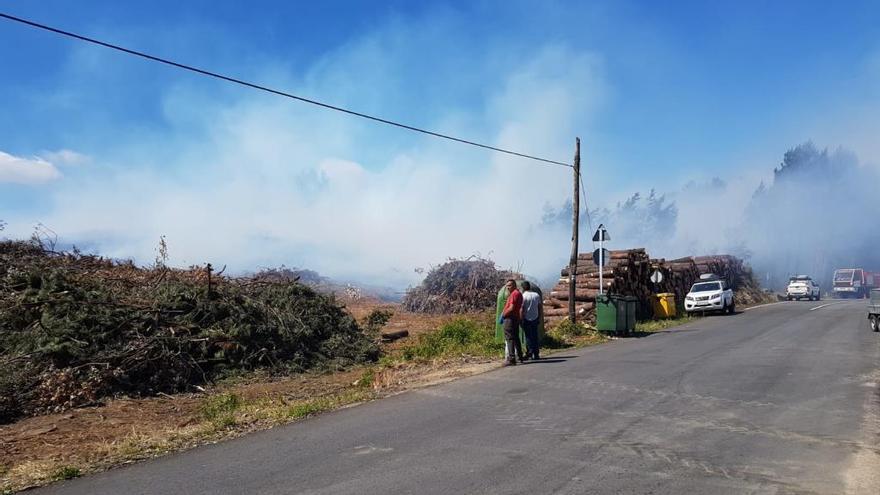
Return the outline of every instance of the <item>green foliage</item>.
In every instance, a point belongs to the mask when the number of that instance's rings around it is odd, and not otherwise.
[[[57,480],[67,480],[79,477],[81,476],[81,472],[78,468],[71,466],[62,466],[54,473],[52,477]]]
[[[569,320],[565,319],[555,326],[550,333],[553,336],[563,339],[567,339],[584,336],[596,330],[582,323],[573,323]]]
[[[210,421],[214,421],[220,418],[234,414],[242,405],[242,400],[237,394],[231,393],[223,393],[216,395],[207,397],[200,406],[200,412],[203,418]]]
[[[213,290],[208,294],[202,270],[140,269],[132,265],[75,254],[51,255],[34,243],[0,242],[0,364],[0,424],[24,415],[85,405],[118,393],[141,395],[174,392],[243,370],[265,369],[292,371],[345,366],[377,360],[379,346],[333,298],[294,281],[233,280],[215,277]]]
[[[697,317],[685,314],[676,318],[640,321],[636,323],[634,331],[637,333],[651,333],[661,331],[671,327],[682,325],[697,319]]]
[[[381,329],[392,318],[394,313],[392,311],[379,308],[373,310],[364,318],[363,323],[364,331],[372,335],[377,335]]]
[[[564,349],[573,347],[573,345],[570,341],[551,330],[551,331],[545,333],[541,338],[540,343],[540,347],[546,349]]]
[[[332,405],[330,401],[320,399],[294,405],[288,408],[285,415],[290,419],[299,419],[331,409]]]
[[[461,355],[495,355],[503,350],[503,344],[494,343],[494,329],[486,325],[481,325],[469,319],[458,318],[442,326],[435,332],[420,335],[417,343],[406,347],[401,351],[401,355],[405,360],[422,359],[431,359],[441,357]]]
[[[365,370],[361,377],[356,381],[356,384],[361,387],[368,388],[372,387],[375,381],[376,376],[374,367],[369,369]]]

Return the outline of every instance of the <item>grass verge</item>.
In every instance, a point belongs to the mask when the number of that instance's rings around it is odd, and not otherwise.
[[[443,358],[466,356],[479,356],[483,357],[496,356],[503,352],[503,345],[494,341],[494,328],[486,324],[482,324],[468,318],[458,318],[441,326],[436,332],[428,333],[419,335],[416,343],[407,346],[391,357],[404,361],[424,361]]]
[[[599,332],[592,326],[582,323],[573,323],[566,319],[547,331],[542,341],[540,346],[550,349],[562,349],[576,347],[584,347],[603,343],[610,340],[608,336]]]
[[[78,466],[71,466],[69,460],[55,458],[36,461],[27,461],[12,465],[0,465],[0,494],[5,495],[27,488],[46,484],[55,481],[70,479],[86,474],[101,471],[111,467],[187,449],[200,445],[242,435],[248,432],[288,423],[317,414],[374,398],[378,395],[371,389],[353,384],[339,392],[304,400],[288,401],[282,397],[247,400],[234,393],[226,392],[210,395],[204,398],[197,411],[196,422],[182,427],[171,424],[164,428],[139,432],[133,428],[131,433],[123,437],[110,440],[98,446],[83,459],[78,460]]]
[[[642,321],[636,323],[634,331],[636,334],[643,333],[656,333],[667,329],[673,327],[685,324],[694,321],[700,317],[696,316],[692,316],[687,314],[674,318]]]

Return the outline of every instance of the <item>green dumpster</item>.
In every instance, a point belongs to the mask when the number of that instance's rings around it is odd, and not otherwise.
[[[631,296],[622,296],[619,298],[618,309],[619,313],[625,313],[625,321],[621,329],[622,333],[628,334],[634,331],[635,327],[638,304],[639,301],[637,297]]]
[[[612,298],[607,295],[603,295],[596,298],[596,316],[597,328],[599,331],[616,333],[618,330],[618,311],[616,299]]]
[[[632,296],[604,295],[597,298],[596,307],[597,329],[600,331],[621,334],[627,334],[633,331],[635,324],[638,299]]]

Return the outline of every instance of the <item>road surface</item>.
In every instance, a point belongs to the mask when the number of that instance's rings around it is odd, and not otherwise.
[[[785,302],[729,316],[711,316],[668,332],[555,355],[541,362],[502,369],[474,377],[415,391],[215,445],[47,487],[37,494],[346,494],[605,493],[609,494],[880,493],[880,334],[868,331],[862,301]]]

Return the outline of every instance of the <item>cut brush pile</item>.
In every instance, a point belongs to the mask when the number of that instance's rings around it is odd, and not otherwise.
[[[443,313],[464,313],[489,309],[495,306],[498,291],[504,284],[505,280],[512,278],[519,279],[523,277],[518,273],[497,269],[493,261],[476,257],[464,259],[449,259],[446,263],[433,267],[420,285],[407,291],[402,303],[407,310],[414,312],[438,314]]]
[[[131,261],[121,262],[79,253],[55,253],[34,242],[0,241],[0,424],[17,418],[91,404],[116,395],[151,395],[181,391],[236,370],[270,368],[298,371],[321,367],[341,366],[374,360],[378,357],[378,345],[334,299],[292,280],[238,279],[214,276],[200,266],[184,270],[170,269],[159,263],[153,269],[138,268]]]

